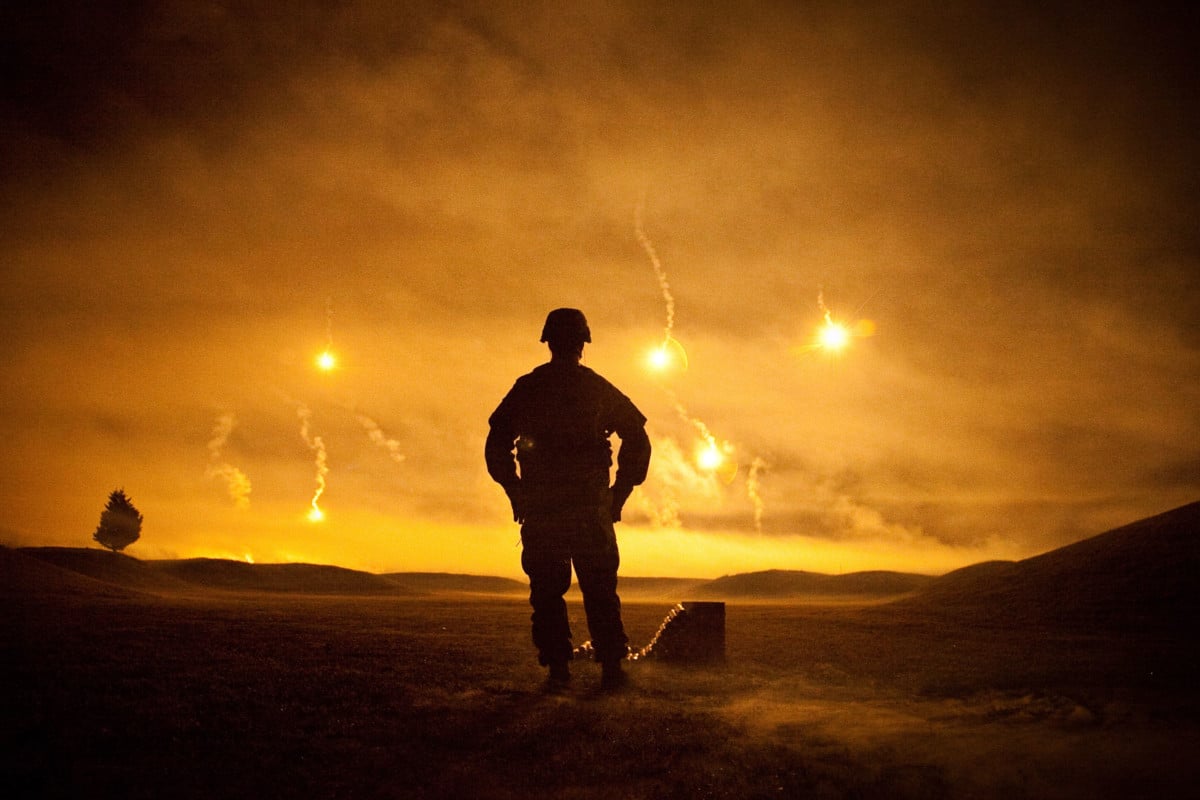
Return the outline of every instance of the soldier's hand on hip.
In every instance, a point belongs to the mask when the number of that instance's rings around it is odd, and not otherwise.
[[[621,520],[621,513],[625,503],[632,491],[633,486],[614,485],[611,489],[612,501],[610,514],[612,522],[617,522]]]
[[[510,501],[513,513],[513,521],[519,524],[523,524],[526,513],[525,505],[522,487],[518,483],[504,488]]]

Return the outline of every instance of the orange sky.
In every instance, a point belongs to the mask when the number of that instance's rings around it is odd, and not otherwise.
[[[594,330],[584,361],[619,385],[647,415],[656,456],[620,527],[625,574],[710,576],[764,568],[940,571],[987,558],[1027,556],[1196,499],[1200,492],[1200,312],[1194,12],[1144,11],[1127,4],[860,4],[725,4],[551,3],[498,12],[488,3],[398,11],[388,3],[307,4],[153,3],[121,15],[70,2],[3,12],[4,57],[16,88],[3,98],[2,309],[7,334],[0,426],[7,447],[0,543],[87,546],[109,490],[123,486],[147,519],[129,554],[147,558],[200,555],[331,562],[370,569],[519,574],[517,531],[481,457],[488,415],[515,378],[546,358],[537,336],[548,309],[582,307]],[[668,299],[634,227],[640,203],[690,369],[657,376],[643,362],[668,325]],[[876,330],[835,357],[806,349],[826,312],[848,322],[869,318]],[[738,471],[721,477],[696,468],[692,455],[702,428],[731,448]],[[321,448],[327,458],[322,524],[307,522]],[[331,339],[340,365],[323,374],[312,361]]]

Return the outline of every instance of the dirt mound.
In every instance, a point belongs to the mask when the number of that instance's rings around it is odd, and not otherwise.
[[[1029,624],[1048,623],[1093,628],[1125,628],[1145,625],[1183,629],[1192,625],[1200,610],[1200,594],[1195,577],[1200,569],[1200,503],[1194,503],[1019,562],[986,562],[947,574],[915,596],[898,602],[913,610],[969,616],[978,620],[1004,620]]]

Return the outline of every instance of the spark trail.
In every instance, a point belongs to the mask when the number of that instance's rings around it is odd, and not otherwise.
[[[214,425],[211,438],[207,445],[210,456],[210,463],[206,469],[206,477],[219,479],[225,482],[229,494],[236,508],[241,509],[248,509],[251,484],[247,476],[241,470],[224,460],[222,454],[237,421],[232,413],[226,413],[219,416]]]
[[[319,505],[319,500],[326,488],[326,477],[329,471],[327,463],[327,456],[324,442],[319,435],[312,435],[310,431],[311,412],[306,405],[300,404],[296,410],[301,423],[300,434],[305,443],[315,454],[316,480],[316,487],[311,502],[311,508],[307,516],[311,522],[321,522],[325,516]]]

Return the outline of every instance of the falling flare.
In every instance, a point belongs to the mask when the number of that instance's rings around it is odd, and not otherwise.
[[[738,468],[733,446],[727,442],[719,442],[705,423],[690,413],[671,390],[663,389],[670,399],[678,417],[684,422],[692,426],[699,436],[695,451],[695,462],[697,467],[703,471],[715,474],[723,478],[727,483],[733,480]]]
[[[319,500],[326,488],[326,477],[329,471],[327,464],[327,456],[324,442],[320,436],[310,435],[310,422],[311,414],[307,406],[300,404],[297,409],[298,416],[301,422],[300,436],[315,455],[316,479],[316,487],[311,502],[311,508],[307,516],[310,521],[316,523],[323,521],[325,517],[324,513],[319,506]]]
[[[682,372],[688,370],[688,358],[686,352],[680,343],[670,336],[665,342],[653,348],[646,355],[646,365],[655,372],[664,373],[668,371],[677,371]]]
[[[325,347],[323,351],[315,357],[315,363],[318,369],[328,373],[337,367],[337,359],[333,351],[333,300],[331,295],[326,301],[326,316]]]
[[[875,335],[875,323],[868,319],[860,319],[851,326],[835,319],[830,308],[826,305],[823,290],[818,290],[817,304],[823,318],[823,323],[817,330],[811,344],[797,349],[801,351],[821,350],[832,355],[845,350],[855,338],[865,338]]]
[[[844,349],[850,341],[850,332],[845,326],[830,319],[827,313],[825,324],[818,334],[820,346],[827,351],[836,351]]]

